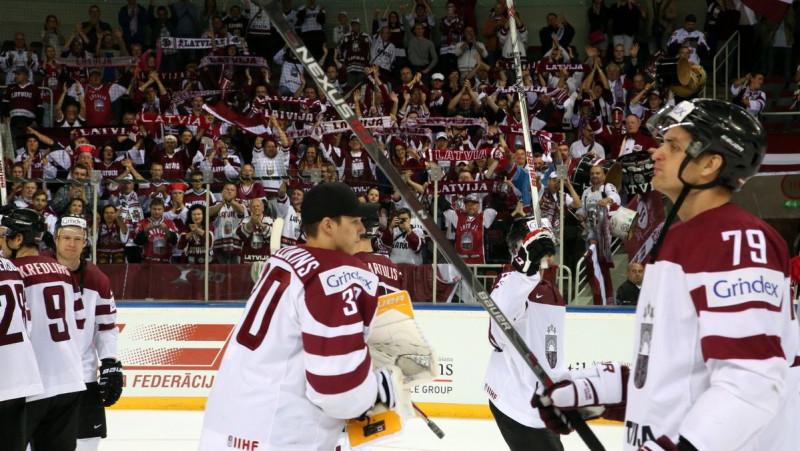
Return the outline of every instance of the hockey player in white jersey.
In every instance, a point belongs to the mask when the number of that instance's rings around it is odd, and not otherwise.
[[[73,279],[80,289],[86,316],[83,333],[82,353],[83,375],[86,389],[81,396],[78,419],[78,436],[77,451],[90,451],[97,450],[101,439],[106,437],[107,431],[105,415],[105,407],[115,404],[121,395],[123,380],[121,364],[117,358],[117,348],[119,332],[116,326],[116,308],[108,277],[94,264],[80,257],[86,244],[89,232],[87,221],[81,215],[70,215],[62,216],[56,225],[55,238],[57,260],[71,270]],[[100,363],[100,377],[98,382],[98,363]]]
[[[791,299],[788,246],[779,234],[766,223],[730,202],[733,193],[757,172],[766,152],[766,133],[757,119],[739,106],[713,99],[695,99],[662,109],[649,120],[648,128],[664,142],[653,154],[655,173],[652,186],[675,202],[667,221],[676,214],[679,218],[653,252],[654,262],[647,267],[636,313],[633,364],[627,381],[618,364],[600,366],[572,374],[572,383],[559,385],[540,401],[563,410],[628,401],[625,410],[625,450],[753,450],[790,451],[798,448],[798,368],[792,365],[798,352],[798,331]]]
[[[551,284],[541,279],[540,266],[542,258],[555,253],[553,235],[549,230],[537,228],[533,217],[520,218],[513,223],[506,237],[514,269],[501,275],[491,293],[492,299],[503,312],[551,377],[555,378],[567,372],[564,362],[563,338],[565,319],[565,303]],[[530,400],[534,393],[542,393],[543,387],[494,321],[490,322],[489,341],[494,350],[490,357],[483,388],[489,399],[489,406],[506,443],[512,451],[522,450],[563,451],[563,447],[558,436],[546,428],[536,409],[531,408]]]
[[[26,303],[23,283],[17,267],[9,260],[0,257],[0,322],[3,326],[0,330],[0,361],[6,370],[0,381],[0,443],[3,449],[10,451],[24,451],[26,447],[26,397],[42,393],[43,389],[34,351],[28,333],[28,317],[30,313]]]
[[[2,215],[0,222],[0,247],[5,256],[12,259],[22,277],[25,288],[25,297],[31,313],[31,326],[30,335],[45,392],[27,397],[26,436],[34,450],[73,451],[76,446],[78,405],[81,393],[86,388],[83,379],[81,361],[82,328],[85,316],[79,289],[73,282],[70,271],[52,258],[39,255],[39,244],[45,231],[45,225],[40,215],[32,209],[17,209]]]
[[[346,419],[359,417],[379,401],[394,409],[402,390],[393,388],[401,383],[399,370],[389,367],[373,370],[366,342],[377,306],[376,295],[378,280],[353,253],[363,229],[360,217],[375,213],[377,204],[361,204],[347,185],[335,181],[313,187],[302,201],[303,228],[308,238],[307,245],[284,247],[271,256],[247,303],[243,316],[235,329],[208,400],[199,450],[333,450]]]

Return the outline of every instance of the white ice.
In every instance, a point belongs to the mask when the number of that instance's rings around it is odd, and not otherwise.
[[[196,451],[204,412],[194,411],[107,410],[109,437],[101,442],[100,451]],[[444,439],[438,439],[419,418],[407,422],[400,437],[389,439],[372,448],[373,451],[395,451],[399,450],[420,451],[499,451],[507,448],[494,422],[490,420],[437,418],[432,419],[445,433]],[[621,426],[591,425],[592,429],[608,450],[618,450],[622,448],[624,430]],[[562,438],[566,451],[575,451],[587,449],[578,436],[574,433]]]

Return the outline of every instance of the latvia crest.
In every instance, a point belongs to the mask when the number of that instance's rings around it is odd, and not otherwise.
[[[546,330],[545,339],[545,354],[550,368],[555,368],[557,361],[558,357],[557,346],[557,330],[555,326],[551,324]]]
[[[634,383],[635,387],[640,389],[644,386],[646,381],[653,325],[654,313],[654,309],[650,303],[644,309],[643,319],[640,328],[639,346],[634,373]]]

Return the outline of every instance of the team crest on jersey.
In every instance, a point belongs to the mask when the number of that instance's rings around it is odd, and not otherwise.
[[[640,328],[639,350],[637,356],[634,374],[634,383],[635,387],[640,389],[645,385],[647,374],[649,359],[649,355],[653,329],[654,309],[649,302],[645,308],[642,322]]]
[[[557,348],[557,328],[552,324],[546,329],[545,340],[545,353],[547,361],[551,368],[555,368],[557,361],[558,357]]]

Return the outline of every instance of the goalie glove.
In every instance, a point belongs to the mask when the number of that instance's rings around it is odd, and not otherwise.
[[[382,404],[385,408],[395,411],[403,417],[413,416],[413,409],[410,394],[410,390],[403,387],[402,381],[403,377],[402,371],[397,366],[389,365],[382,368],[374,372],[378,383],[378,391],[376,400],[376,404]],[[372,409],[376,411],[381,409]]]
[[[555,255],[554,236],[548,229],[541,228],[532,231],[527,234],[512,260],[512,265],[517,271],[531,277],[539,271],[542,259],[549,255]]]
[[[98,383],[100,396],[105,407],[109,407],[115,404],[119,399],[122,393],[123,381],[121,361],[111,358],[107,358],[101,360],[100,378]]]
[[[581,417],[586,420],[602,416],[609,419],[622,420],[624,417],[629,367],[615,363],[603,363],[587,369],[571,372],[569,380],[562,381],[546,389],[541,396],[535,396],[531,403],[534,407],[539,408],[540,416],[548,428],[560,434],[567,434],[574,429],[573,425],[567,420],[561,411],[572,410],[577,410]]]

